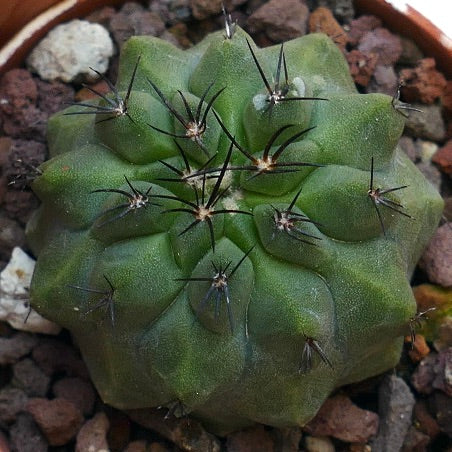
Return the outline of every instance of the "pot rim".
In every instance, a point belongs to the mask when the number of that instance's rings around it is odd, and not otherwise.
[[[382,0],[353,0],[357,12],[363,14],[373,14],[380,18],[387,28],[413,40],[427,56],[433,56],[436,60],[437,66],[445,75],[448,79],[452,79],[452,39],[411,6],[407,5],[408,1]],[[20,65],[37,42],[53,27],[58,24],[78,17],[82,17],[102,6],[110,6],[124,4],[126,0],[62,0],[47,9],[29,22],[6,43],[0,50],[0,76],[8,70]]]
[[[452,79],[452,38],[446,35],[444,31],[439,28],[410,4],[409,0],[353,0],[357,13],[374,15],[378,17],[382,20],[384,26],[393,32],[413,40],[420,49],[422,50],[426,57],[430,56],[435,58],[437,68],[443,72],[447,79]]]

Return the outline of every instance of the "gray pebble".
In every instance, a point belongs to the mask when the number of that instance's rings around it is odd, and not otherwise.
[[[421,161],[416,164],[417,167],[431,184],[434,186],[437,191],[440,191],[442,177],[441,173],[437,167],[430,162],[426,161]]]
[[[0,390],[0,422],[9,423],[15,422],[18,414],[19,413],[24,410],[28,400],[28,397],[23,390],[16,388],[6,387]]]
[[[10,432],[10,440],[11,452],[48,452],[48,446],[47,442],[41,433],[35,422],[29,414],[24,413],[19,415],[16,423],[11,426]]]
[[[35,363],[32,359],[26,358],[14,364],[13,369],[12,385],[23,390],[29,397],[46,397],[50,382],[50,379]]]
[[[399,140],[398,144],[400,147],[410,159],[412,162],[416,162],[418,159],[418,153],[414,141],[411,137],[406,136],[402,136]]]
[[[403,444],[406,435],[411,424],[411,418],[415,400],[413,395],[404,380],[394,375],[390,375],[385,377],[379,388],[379,412],[380,420],[379,429],[377,435],[371,444],[372,450],[379,451],[399,451]]]
[[[37,340],[35,336],[30,334],[20,332],[9,338],[0,337],[0,365],[6,365],[15,363],[17,360],[31,352],[31,351],[37,344]]]
[[[437,141],[442,141],[445,137],[446,133],[444,121],[441,114],[441,107],[437,105],[411,104],[412,107],[422,110],[422,112],[410,112],[409,117],[407,118],[405,130],[410,135],[428,140]]]

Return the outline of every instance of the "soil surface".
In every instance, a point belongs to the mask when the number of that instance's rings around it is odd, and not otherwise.
[[[99,451],[158,452],[184,450],[197,451],[354,451],[452,451],[452,319],[441,314],[452,306],[452,190],[450,179],[452,172],[452,83],[436,70],[434,60],[421,52],[414,43],[387,30],[378,18],[371,16],[355,17],[351,1],[277,0],[230,0],[226,5],[234,20],[250,34],[259,46],[266,46],[309,33],[321,31],[331,36],[346,57],[360,93],[382,92],[395,96],[401,81],[400,98],[424,113],[411,113],[400,145],[447,201],[444,215],[437,232],[416,270],[412,283],[420,313],[436,306],[425,316],[431,320],[414,319],[421,327],[413,339],[407,330],[406,345],[397,368],[383,375],[341,389],[329,398],[314,420],[303,428],[275,429],[260,425],[219,438],[209,434],[195,421],[185,416],[176,405],[173,410],[155,409],[144,419],[137,413],[124,413],[103,404],[96,392],[78,352],[66,330],[55,336],[17,331],[6,322],[0,322],[0,451]],[[88,99],[93,93],[80,84],[44,80],[22,67],[4,74],[0,79],[0,272],[8,264],[14,246],[27,251],[24,226],[38,203],[29,186],[47,155],[46,124],[48,117],[71,102]],[[140,34],[159,36],[187,49],[210,32],[225,27],[220,1],[194,0],[152,0],[144,3],[126,3],[120,9],[102,8],[84,19],[106,27],[114,42],[116,51],[110,61],[107,77],[115,81],[119,47],[130,36]],[[90,87],[102,92],[109,91],[105,81],[97,81]]]

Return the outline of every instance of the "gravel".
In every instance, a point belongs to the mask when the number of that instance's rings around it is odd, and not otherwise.
[[[127,415],[104,405],[96,393],[84,364],[66,331],[54,337],[14,331],[0,320],[0,449],[22,452],[44,452],[52,445],[62,445],[51,450],[124,450],[128,452],[168,452],[178,447],[183,450],[266,451],[367,451],[372,440],[373,450],[434,451],[451,447],[452,330],[450,318],[445,317],[437,327],[437,337],[417,335],[417,343],[425,345],[424,352],[409,355],[407,347],[395,374],[384,378],[377,397],[374,380],[344,388],[326,402],[315,419],[306,428],[272,429],[260,425],[220,438],[210,435],[197,422],[186,417],[167,419],[166,410],[129,411]],[[6,264],[15,245],[24,246],[24,225],[38,204],[28,186],[36,173],[36,168],[46,157],[45,136],[47,117],[83,95],[80,81],[94,82],[96,74],[88,68],[92,66],[114,80],[117,66],[116,50],[131,34],[148,34],[170,40],[183,49],[197,42],[207,33],[222,26],[221,2],[201,0],[148,0],[147,6],[130,1],[117,10],[108,6],[92,14],[86,20],[72,22],[58,39],[50,34],[47,50],[37,48],[28,61],[40,73],[39,77],[22,68],[9,71],[0,80],[0,127],[5,136],[0,138],[0,266]],[[452,118],[452,81],[446,81],[430,58],[425,58],[413,43],[386,30],[378,18],[366,15],[355,19],[351,0],[248,0],[231,0],[225,5],[259,44],[273,44],[314,31],[323,31],[335,38],[347,57],[353,77],[361,92],[384,92],[394,96],[400,78],[405,80],[400,99],[422,110],[424,114],[412,113],[400,145],[434,184],[450,197]],[[413,284],[423,286],[424,300],[445,300],[451,285],[450,264],[451,226],[450,222],[441,226],[424,255]],[[95,36],[87,48],[85,35]],[[70,85],[60,80],[72,80]]]

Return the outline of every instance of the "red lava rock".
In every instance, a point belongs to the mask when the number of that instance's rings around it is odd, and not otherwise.
[[[222,0],[191,0],[190,5],[192,9],[192,13],[194,18],[199,20],[203,20],[212,15],[215,15],[220,13],[222,9]]]
[[[33,192],[29,191],[9,190],[4,194],[3,204],[3,208],[10,218],[17,220],[23,224],[27,223],[31,215],[38,207],[39,203]]]
[[[432,158],[433,162],[438,165],[441,171],[447,174],[452,175],[452,140],[449,140],[446,144],[437,151]]]
[[[254,427],[247,429],[228,435],[226,445],[228,452],[253,452],[257,450],[261,452],[273,452],[275,449],[275,445],[273,439],[267,430],[266,431],[262,425],[259,425]]]
[[[429,394],[433,392],[433,383],[435,376],[434,365],[436,361],[436,353],[432,353],[422,360],[411,377],[411,381],[414,387],[419,393],[424,394]]]
[[[442,391],[450,397],[452,397],[452,347],[441,350],[438,353],[436,362],[434,368],[435,373],[435,377],[433,381],[433,387]]]
[[[261,48],[273,45],[274,43],[273,41],[269,39],[267,35],[263,32],[260,32],[254,36],[254,40],[257,46],[261,47]]]
[[[452,286],[452,222],[448,222],[439,227],[430,242],[422,257],[419,266],[425,270],[431,282],[438,284],[444,287],[448,287]]]
[[[12,141],[11,146],[8,152],[8,157],[3,168],[3,173],[10,185],[11,189],[18,189],[23,190],[39,173],[38,166],[46,160],[47,150],[45,144],[37,141],[17,139]]]
[[[366,55],[358,50],[353,50],[346,54],[346,58],[349,65],[350,72],[354,80],[354,82],[364,87],[367,86],[375,70],[378,58],[375,54]]]
[[[451,139],[452,137],[452,119],[448,119],[446,125],[445,138],[447,139]]]
[[[104,412],[99,412],[91,419],[85,422],[77,434],[76,445],[75,451],[78,452],[97,451],[99,452],[103,450],[108,451],[109,449],[109,445],[107,441],[107,434],[109,427],[109,422],[107,417]]]
[[[13,70],[6,72],[0,81],[0,98],[1,96],[0,109],[1,113],[8,115],[12,115],[16,112],[29,107],[35,105],[38,98],[38,88],[30,72],[24,69],[13,69]]]
[[[13,141],[10,137],[2,136],[0,138],[0,167],[5,165],[8,159],[8,156],[9,150],[12,145]]]
[[[79,410],[69,401],[60,398],[49,400],[42,398],[34,398],[29,400],[27,407],[27,411],[31,414],[51,446],[61,446],[67,443],[76,435],[83,423],[83,417]]]
[[[377,28],[381,27],[382,24],[380,19],[375,16],[371,15],[364,15],[356,19],[352,20],[348,26],[349,29],[348,34],[348,39],[349,43],[353,46],[357,46],[360,41],[365,34]]]
[[[84,20],[94,23],[100,24],[107,28],[109,27],[109,23],[112,18],[116,13],[115,9],[109,6],[105,6],[96,10],[84,18]]]
[[[408,353],[412,361],[416,363],[419,362],[430,353],[430,349],[427,344],[424,336],[420,334],[416,334],[414,343],[412,346],[410,343],[411,348]],[[408,341],[411,343],[411,338],[407,336]]]
[[[145,10],[144,7],[137,3],[133,2],[128,2],[123,5],[120,11],[111,18],[110,23],[110,31],[119,47],[131,36],[140,35],[159,36],[165,29],[165,24],[157,14]]]
[[[443,108],[447,118],[452,120],[452,80],[448,80],[446,83],[446,86],[443,92],[441,99]]]
[[[402,83],[401,92],[403,99],[407,102],[421,102],[427,104],[431,104],[442,95],[447,83],[445,78],[435,67],[436,64],[434,58],[426,58],[419,61],[417,67],[404,69],[400,72],[399,77]]]
[[[399,37],[391,33],[386,28],[376,28],[375,30],[367,32],[362,38],[357,49],[366,54],[375,53],[378,57],[378,64],[388,66],[393,65],[399,58],[402,52],[402,45]]]
[[[30,73],[23,69],[13,69],[5,74],[0,81],[0,117],[3,123],[3,129],[6,134],[15,137],[39,139],[40,141],[44,141],[47,114],[41,111],[36,105],[38,98],[38,89],[36,84]]]
[[[452,436],[452,405],[450,397],[440,391],[436,391],[430,399],[430,402],[436,414],[436,419],[441,431],[445,433],[449,436]]]
[[[369,438],[377,433],[379,420],[378,416],[376,413],[358,408],[349,398],[343,395],[337,395],[328,399],[322,406],[314,419],[309,422],[303,429],[310,434],[316,436],[332,436],[346,442],[354,442],[365,443]]]
[[[37,337],[29,333],[19,332],[8,338],[0,337],[0,365],[3,366],[15,363],[22,357],[31,352],[38,342]]]
[[[329,9],[325,7],[319,7],[312,12],[309,18],[309,32],[313,33],[320,32],[327,34],[336,44],[344,54],[348,38],[346,34]]]
[[[401,452],[425,452],[430,441],[430,437],[427,435],[417,430],[415,427],[411,426],[405,438],[403,447]]]
[[[416,402],[413,412],[413,416],[417,426],[418,430],[424,433],[433,439],[440,433],[440,429],[438,423],[431,414],[428,409],[425,400],[420,400]]]
[[[255,11],[248,19],[248,25],[252,34],[263,30],[270,40],[274,42],[280,42],[292,39],[306,34],[309,11],[307,6],[299,0],[270,0]]]
[[[452,347],[448,347],[437,353],[432,353],[422,360],[412,376],[412,383],[418,392],[424,394],[428,394],[432,393],[434,389],[439,389],[449,396],[452,396]]]
[[[24,391],[20,389],[14,388],[9,388],[8,387],[0,389],[0,421],[3,423],[11,423],[15,421],[18,414],[19,413],[24,410],[28,400],[28,398]]]
[[[12,117],[3,116],[3,129],[5,133],[12,137],[20,137],[29,139],[33,139],[41,141],[45,141],[46,126],[48,115],[33,105],[16,112]]]
[[[89,374],[84,363],[74,348],[67,345],[62,342],[55,339],[42,339],[37,347],[33,350],[32,357],[45,373],[50,376],[57,372],[63,372],[69,376],[77,376],[85,379],[89,379]]]
[[[12,452],[48,452],[48,443],[33,420],[30,414],[26,413],[19,414],[16,422],[11,427],[9,431],[10,439],[10,444]]]
[[[76,377],[67,377],[57,381],[53,386],[52,390],[55,397],[65,399],[71,402],[85,415],[91,414],[94,406],[96,395],[94,388],[90,382]]]
[[[73,102],[74,98],[74,90],[72,86],[58,81],[47,82],[37,78],[35,80],[38,90],[38,96],[37,105],[39,109],[50,115],[59,111],[66,107],[68,103]]]

